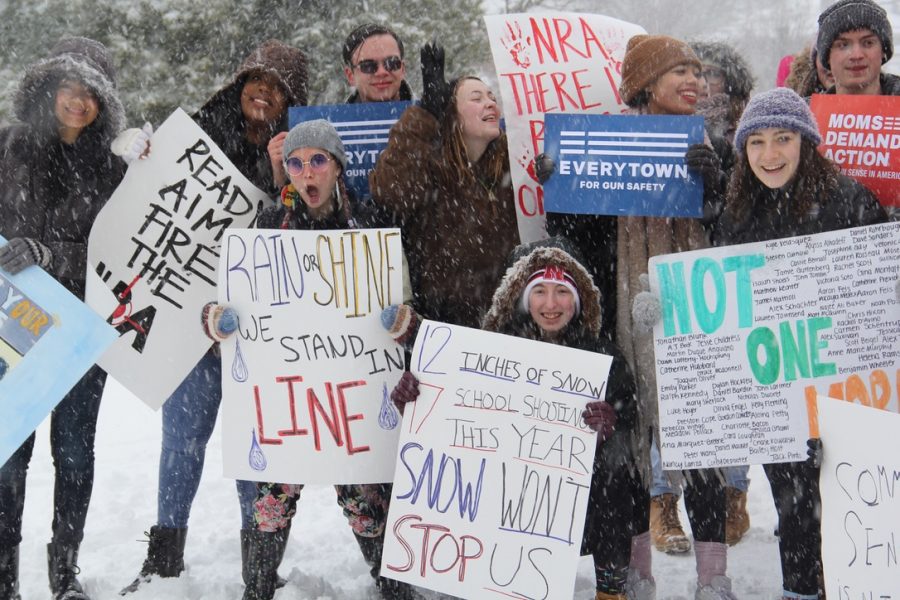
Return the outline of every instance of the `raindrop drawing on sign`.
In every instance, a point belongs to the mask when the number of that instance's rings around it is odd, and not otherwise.
[[[257,441],[255,429],[252,429],[252,442],[248,457],[249,465],[253,470],[260,472],[265,470],[267,466],[267,460],[262,450]]]
[[[386,383],[384,383],[383,390],[382,401],[378,420],[381,428],[387,430],[393,430],[398,426],[400,419],[399,413],[391,400]]]
[[[233,379],[238,382],[243,382],[247,381],[249,375],[247,367],[243,356],[238,338],[235,336],[235,354],[231,371]]]

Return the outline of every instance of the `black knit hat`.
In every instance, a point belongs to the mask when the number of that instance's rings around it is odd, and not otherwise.
[[[824,67],[830,70],[830,51],[836,37],[845,32],[863,29],[868,29],[878,36],[881,42],[883,53],[882,64],[888,61],[892,56],[893,51],[892,28],[885,10],[880,6],[871,0],[838,0],[822,12],[818,18],[819,30],[817,45],[819,56]]]
[[[373,36],[380,35],[389,35],[393,37],[397,43],[400,54],[400,58],[404,58],[404,47],[402,42],[398,35],[391,29],[385,26],[374,23],[366,23],[357,27],[348,35],[343,44],[342,49],[342,58],[345,65],[350,66],[352,62],[352,54],[365,40]]]

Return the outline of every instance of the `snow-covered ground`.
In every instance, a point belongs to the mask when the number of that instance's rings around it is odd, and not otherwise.
[[[80,560],[82,582],[94,600],[112,600],[137,575],[146,552],[146,544],[137,542],[155,521],[157,464],[160,440],[160,416],[112,382],[107,387],[98,425],[96,479]],[[233,481],[222,478],[221,438],[217,427],[209,448],[204,476],[194,505],[185,557],[187,571],[178,579],[156,580],[129,598],[137,600],[239,600],[242,594],[239,542],[239,514]],[[334,501],[334,490],[329,487],[307,487],[280,573],[290,579],[287,587],[275,594],[276,600],[374,598],[374,588],[352,534]],[[729,551],[729,570],[738,598],[780,598],[780,568],[774,531],[775,515],[768,484],[760,466],[752,467],[750,500],[751,528],[744,540]],[[47,421],[40,427],[28,479],[20,573],[21,589],[24,600],[47,597],[46,552],[52,514],[53,472],[50,459]],[[654,568],[660,599],[693,599],[695,576],[693,555],[672,557],[654,551]],[[574,598],[586,600],[594,598],[591,559],[581,558]],[[432,599],[438,595],[425,592]]]

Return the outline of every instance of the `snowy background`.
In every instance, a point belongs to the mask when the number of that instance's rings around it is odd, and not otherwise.
[[[118,591],[135,578],[147,553],[143,533],[155,524],[157,472],[160,443],[160,416],[110,379],[101,409],[96,447],[96,480],[80,557],[81,580],[93,600],[119,599]],[[221,437],[218,423],[209,447],[203,479],[193,507],[185,556],[186,572],[178,579],[157,579],[128,598],[135,600],[239,600],[242,595],[239,538],[239,516],[234,481],[222,478]],[[334,499],[333,487],[306,487],[280,573],[289,579],[289,585],[275,594],[276,600],[354,599],[376,598],[374,587],[351,532]],[[776,519],[768,483],[760,466],[753,466],[748,506],[752,527],[742,542],[729,550],[729,571],[738,598],[780,598],[780,568],[774,531]],[[52,512],[53,470],[49,453],[49,420],[40,426],[28,477],[20,568],[21,592],[25,600],[48,596],[45,545],[49,541]],[[693,554],[672,556],[653,551],[654,569],[660,599],[693,599],[696,578]],[[581,558],[574,598],[592,600],[594,583],[591,559]],[[440,596],[424,591],[427,599]],[[682,524],[687,528],[687,517],[682,513]]]

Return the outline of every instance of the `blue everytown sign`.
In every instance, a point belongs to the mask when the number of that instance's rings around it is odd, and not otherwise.
[[[698,217],[702,215],[702,179],[688,171],[683,157],[690,145],[703,142],[703,118],[696,116],[550,114],[545,115],[544,150],[556,163],[555,172],[544,186],[544,206],[550,212],[585,214]]]
[[[348,157],[348,164],[345,174],[345,180],[348,188],[360,201],[369,198],[368,174],[374,167],[379,155],[387,145],[389,131],[403,112],[411,103],[407,101],[399,102],[376,102],[308,107],[291,107],[289,111],[289,124],[291,128],[299,123],[316,119],[324,119],[332,123],[343,143]]]

